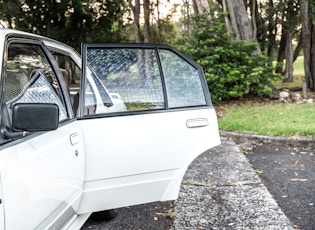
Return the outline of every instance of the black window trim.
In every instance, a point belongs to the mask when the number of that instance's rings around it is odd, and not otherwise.
[[[47,46],[45,44],[43,40],[39,38],[35,38],[31,36],[27,36],[23,35],[15,36],[13,34],[9,34],[7,38],[5,44],[3,63],[3,67],[2,74],[1,76],[4,76],[5,72],[5,64],[7,63],[8,51],[9,46],[13,43],[20,44],[38,45],[42,50],[45,57],[49,63],[52,68],[52,70],[56,77],[61,91],[61,99],[66,109],[68,118],[66,120],[74,118],[74,114],[73,113],[71,104],[70,99],[67,95],[68,95],[67,92],[62,75],[56,62]],[[1,94],[0,95],[2,99],[3,97],[4,90],[3,88],[4,84],[4,79],[5,78],[1,77]],[[64,122],[65,121],[61,121],[60,124]]]
[[[94,114],[84,115],[84,94],[81,92],[80,97],[79,113],[77,119],[79,120],[84,119],[121,116],[148,114],[165,112],[186,111],[188,110],[205,109],[210,107],[213,108],[213,106],[204,73],[203,68],[196,62],[172,46],[161,44],[120,43],[83,43],[81,46],[81,56],[82,60],[81,73],[82,71],[81,87],[80,91],[85,88],[86,74],[86,70],[84,67],[87,63],[86,57],[88,48],[114,48],[151,49],[155,50],[157,56],[157,60],[161,77],[162,84],[165,103],[165,108],[150,110],[129,111],[119,112],[115,112],[98,114]],[[159,50],[163,50],[161,49],[171,51],[180,57],[195,68],[197,69],[203,92],[205,99],[205,105],[184,106],[182,107],[169,108],[167,97],[167,94],[165,78],[162,67]]]

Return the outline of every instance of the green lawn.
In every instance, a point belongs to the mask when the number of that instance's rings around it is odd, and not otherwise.
[[[315,105],[313,104],[273,103],[245,103],[243,104],[239,102],[237,103],[229,103],[216,106],[217,112],[221,113],[223,110],[223,117],[218,120],[220,130],[247,132],[265,135],[282,136],[294,136],[315,137]],[[299,57],[294,64],[294,83],[285,83],[281,81],[275,82],[274,84],[276,88],[285,88],[302,87],[302,78],[304,75],[304,70],[303,57]]]
[[[313,104],[272,103],[268,104],[264,103],[265,104],[246,105],[232,106],[228,108],[224,116],[218,120],[220,130],[236,131],[277,136],[300,136],[315,137],[315,105]]]

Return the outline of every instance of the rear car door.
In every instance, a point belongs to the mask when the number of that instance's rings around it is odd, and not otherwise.
[[[83,49],[83,79],[81,83],[80,104],[78,119],[82,132],[85,145],[86,165],[85,184],[81,203],[78,213],[84,213],[163,200],[171,200],[177,198],[182,179],[189,164],[200,154],[208,149],[220,144],[216,114],[212,104],[202,69],[199,65],[171,47],[160,45],[118,44],[84,44]]]
[[[4,213],[5,219],[4,224],[6,229],[60,229],[71,218],[75,216],[81,196],[84,178],[84,158],[82,137],[80,129],[73,118],[70,102],[64,89],[64,80],[48,50],[39,39],[9,37],[6,46],[2,75],[1,120],[0,151],[0,165],[3,196],[2,202],[4,207]],[[59,120],[58,129],[51,131],[31,131],[27,132],[12,129],[12,110],[16,104],[54,104],[58,106],[59,114]]]

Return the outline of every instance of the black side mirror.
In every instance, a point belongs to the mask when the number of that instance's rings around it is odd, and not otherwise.
[[[54,130],[58,128],[59,120],[59,108],[56,104],[42,103],[18,103],[13,106],[12,113],[12,127],[13,131],[45,131]]]

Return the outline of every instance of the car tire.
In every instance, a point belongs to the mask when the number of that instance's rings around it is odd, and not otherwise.
[[[101,221],[109,221],[115,218],[118,214],[118,210],[116,209],[110,209],[112,210],[107,210],[93,213],[92,217],[94,220]]]

